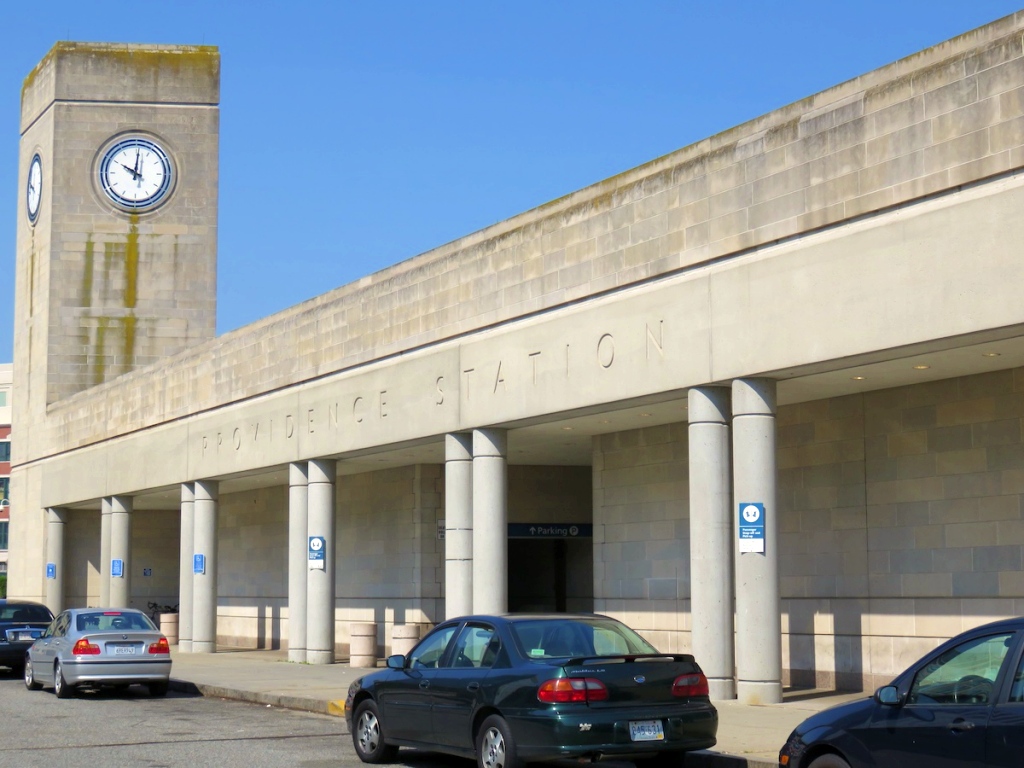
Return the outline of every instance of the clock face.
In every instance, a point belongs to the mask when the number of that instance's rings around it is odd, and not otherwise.
[[[120,207],[135,210],[155,207],[166,199],[173,186],[173,168],[169,156],[159,144],[147,138],[134,137],[124,139],[112,145],[103,155],[99,168],[100,187],[109,198]]]
[[[38,216],[41,199],[42,187],[42,178],[41,159],[38,153],[32,159],[29,170],[26,191],[26,204],[28,216],[31,222],[34,224]]]

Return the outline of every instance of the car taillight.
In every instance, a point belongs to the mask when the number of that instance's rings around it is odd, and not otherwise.
[[[692,674],[682,675],[676,678],[672,686],[672,695],[678,697],[709,696],[709,686],[706,676],[702,673],[694,673]]]
[[[165,637],[161,637],[157,642],[150,645],[148,649],[149,654],[170,654],[169,643]]]
[[[90,642],[88,638],[84,637],[77,641],[72,650],[72,655],[99,655],[101,651],[99,646]]]
[[[607,700],[609,695],[607,687],[599,680],[591,678],[559,678],[545,681],[539,688],[537,696],[540,701],[546,703],[581,703]]]

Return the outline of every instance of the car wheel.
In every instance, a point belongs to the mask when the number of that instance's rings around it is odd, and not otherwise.
[[[491,715],[484,720],[477,735],[476,746],[478,768],[520,768],[520,763],[517,756],[514,742],[508,725],[504,719],[496,715]]]
[[[54,690],[57,697],[61,699],[71,698],[74,694],[74,687],[67,683],[63,675],[59,659],[54,666]]]
[[[838,755],[832,753],[828,753],[815,758],[810,764],[808,768],[850,768],[850,764]]]
[[[26,659],[24,666],[23,678],[25,685],[28,690],[39,690],[42,688],[42,684],[35,679],[32,664],[30,659]]]
[[[385,744],[384,733],[377,706],[373,700],[368,699],[358,704],[353,717],[353,728],[352,735],[354,748],[359,758],[366,763],[383,763],[393,761],[398,751],[397,746]]]
[[[162,682],[150,683],[149,682],[148,687],[149,692],[152,697],[163,697],[167,695],[169,688],[169,684],[166,680]]]

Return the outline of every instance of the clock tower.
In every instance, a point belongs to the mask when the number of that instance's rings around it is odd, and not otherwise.
[[[21,106],[15,309],[15,414],[26,427],[53,403],[215,337],[219,95],[219,53],[215,47],[58,43],[24,81]]]

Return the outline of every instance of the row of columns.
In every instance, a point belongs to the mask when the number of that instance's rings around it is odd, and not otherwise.
[[[775,384],[770,380],[735,380],[730,387],[703,387],[689,390],[689,470],[691,537],[691,610],[693,651],[708,676],[712,698],[764,703],[781,701],[781,625],[778,583],[775,442]],[[446,616],[476,613],[499,613],[507,611],[507,431],[500,429],[482,429],[445,436],[445,504]],[[335,542],[335,461],[313,460],[289,465],[289,519],[288,554],[289,660],[323,665],[334,661]],[[216,650],[217,574],[217,481],[198,481],[182,485],[179,614],[179,645],[181,652],[210,653]],[[114,496],[102,499],[100,599],[104,605],[128,605],[132,497]],[[734,503],[760,502],[765,510],[764,552],[736,552]],[[64,511],[48,509],[48,563],[63,563]],[[53,608],[63,601],[63,568],[46,581],[48,602]],[[114,560],[122,562],[122,577],[109,573]],[[325,550],[319,560],[314,557],[314,541]]]

